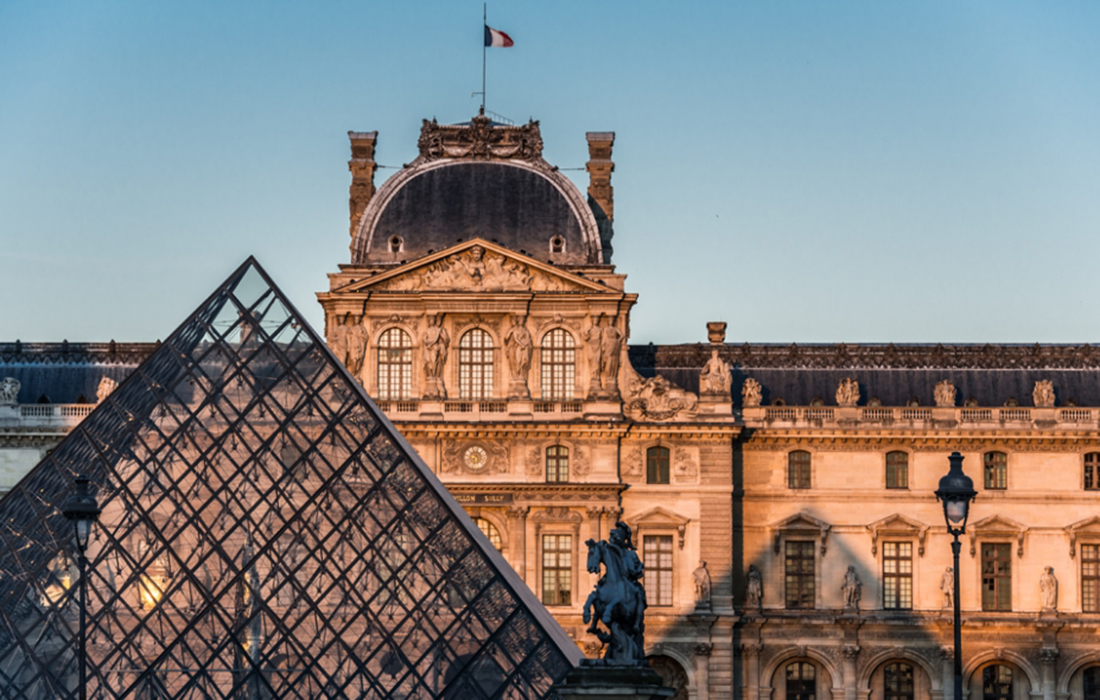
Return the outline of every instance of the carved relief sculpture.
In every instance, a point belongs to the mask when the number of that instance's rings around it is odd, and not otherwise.
[[[504,337],[504,344],[511,374],[509,397],[524,400],[529,399],[528,377],[533,351],[533,344],[532,337],[525,323],[526,317],[517,315],[512,317],[512,324]]]
[[[763,591],[762,586],[762,578],[760,572],[755,566],[751,564],[746,574],[746,587],[745,606],[746,610],[760,610],[762,607]]]
[[[953,607],[954,583],[954,571],[953,567],[947,567],[941,579],[940,587],[943,594],[943,599],[942,608],[948,609]]]
[[[1035,382],[1033,393],[1033,398],[1034,406],[1044,408],[1055,406],[1055,394],[1052,381],[1048,380],[1040,380]]]
[[[17,403],[18,396],[21,384],[17,379],[10,377],[6,377],[0,381],[0,405],[13,405]]]
[[[747,408],[750,407],[760,407],[762,400],[762,387],[758,381],[753,378],[746,378],[742,386],[742,406]]]
[[[532,161],[541,159],[543,144],[538,121],[532,120],[526,125],[516,126],[493,126],[490,117],[479,115],[472,118],[469,125],[441,125],[435,120],[423,120],[422,128],[418,143],[420,159],[428,161],[444,158],[459,158],[471,156],[478,159],[518,159]]]
[[[590,384],[590,394],[598,398],[613,399],[618,395],[617,381],[622,345],[623,335],[614,325],[611,320],[601,313],[596,322],[583,334],[588,345],[590,365],[592,376]]]
[[[712,346],[710,358],[702,370],[700,376],[700,393],[705,396],[712,396],[719,397],[725,400],[729,400],[732,380],[730,369],[730,364],[721,359],[718,354],[718,348]]]
[[[709,609],[711,605],[711,591],[712,589],[711,578],[705,561],[700,561],[699,565],[694,571],[692,575],[695,591],[697,609],[704,608]]]
[[[935,405],[938,407],[954,407],[956,403],[956,388],[951,380],[942,380],[935,385],[934,394]]]
[[[662,376],[658,375],[639,383],[630,394],[626,404],[626,410],[651,420],[668,420],[683,412],[692,412],[696,407],[699,398],[694,394],[673,385]]]
[[[443,314],[438,314],[428,319],[428,325],[422,337],[424,370],[425,381],[424,385],[423,398],[441,400],[446,398],[446,392],[442,376],[448,353],[450,337],[443,325]]]
[[[845,575],[842,587],[842,592],[844,600],[844,608],[850,610],[858,610],[861,597],[861,589],[862,585],[853,565],[849,565]]]
[[[103,376],[98,384],[96,393],[97,399],[97,403],[100,403],[110,395],[118,385],[118,382],[108,377]]]
[[[856,405],[860,397],[860,393],[858,381],[853,378],[849,377],[841,380],[836,393],[836,401],[839,406],[846,407],[852,407]]]
[[[1039,582],[1043,612],[1055,612],[1057,608],[1058,586],[1058,582],[1053,572],[1053,567],[1045,566]]]

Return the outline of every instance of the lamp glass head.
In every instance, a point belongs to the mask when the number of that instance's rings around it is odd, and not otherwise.
[[[949,521],[956,524],[962,522],[966,519],[968,510],[969,500],[965,499],[958,500],[951,499],[946,502],[945,507],[946,515]]]

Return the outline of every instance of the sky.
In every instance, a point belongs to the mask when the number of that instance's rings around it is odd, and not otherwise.
[[[1100,246],[1100,2],[880,2],[497,0],[488,8],[490,25],[511,34],[515,47],[489,50],[487,108],[519,122],[540,119],[546,156],[584,189],[585,131],[615,131],[615,263],[639,301],[631,316],[632,343],[704,342],[707,321],[725,320],[728,342],[1100,342],[1100,297],[1092,283]],[[421,118],[459,123],[477,112],[481,73],[481,3],[462,0],[383,2],[1,0],[0,25],[0,341],[147,341],[167,336],[246,256],[254,255],[317,329],[323,322],[315,295],[348,257],[348,131],[379,131],[376,186],[414,158]]]

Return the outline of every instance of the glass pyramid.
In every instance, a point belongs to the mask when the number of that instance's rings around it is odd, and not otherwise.
[[[92,479],[103,512],[88,549],[88,696],[93,699],[522,698],[544,698],[583,655],[251,257],[58,447],[0,502],[0,699],[78,699],[78,577],[72,524],[58,511],[81,474]]]

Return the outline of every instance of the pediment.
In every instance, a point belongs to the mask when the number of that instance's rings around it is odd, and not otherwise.
[[[775,523],[769,527],[773,534],[773,543],[774,551],[778,554],[781,548],[781,541],[784,536],[791,536],[814,537],[820,539],[820,551],[823,556],[826,551],[826,540],[831,529],[831,525],[805,513],[799,512]]]
[[[690,520],[678,514],[661,507],[655,507],[638,515],[628,518],[626,522],[636,533],[644,530],[663,529],[668,530],[675,529],[678,534],[678,547],[683,550],[685,543],[686,526]]]
[[[885,536],[902,536],[917,537],[919,545],[918,552],[919,556],[924,556],[926,538],[929,526],[921,522],[898,513],[894,513],[867,526],[872,534],[872,555],[877,555],[877,546],[879,539]]]
[[[465,292],[500,292],[504,291],[618,293],[605,285],[528,257],[478,237],[380,274],[354,282],[334,291],[339,294],[364,291],[409,292],[460,291]]]
[[[1017,543],[1017,557],[1023,557],[1024,543],[1029,527],[1001,515],[994,515],[973,523],[969,526],[970,552],[971,556],[976,556],[976,541],[979,536],[987,538],[992,537],[1014,538]]]
[[[1075,557],[1078,537],[1082,537],[1091,540],[1100,540],[1100,516],[1093,516],[1064,527],[1064,530],[1069,538],[1070,542],[1070,554],[1071,558]]]

